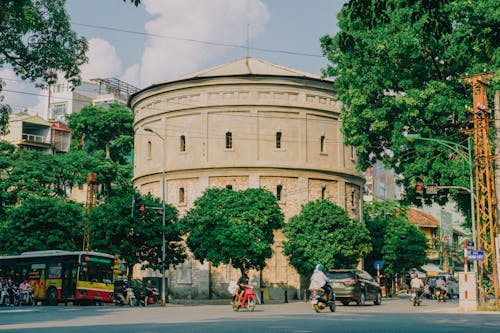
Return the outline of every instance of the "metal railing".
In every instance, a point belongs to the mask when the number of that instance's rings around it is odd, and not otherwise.
[[[50,143],[48,140],[47,136],[38,135],[25,133],[22,133],[22,140],[30,141],[34,142],[43,143]]]

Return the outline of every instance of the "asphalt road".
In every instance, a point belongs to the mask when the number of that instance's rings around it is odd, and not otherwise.
[[[0,332],[69,332],[74,333],[85,332],[118,332],[122,333],[133,332],[204,332],[215,333],[236,332],[240,333],[291,332],[299,333],[316,332],[473,332],[489,333],[500,332],[500,313],[471,312],[465,313],[459,311],[457,299],[442,304],[432,300],[427,300],[419,307],[413,307],[407,299],[384,300],[381,306],[369,305],[363,307],[338,305],[336,313],[331,313],[328,308],[321,314],[314,313],[310,305],[303,302],[292,302],[285,304],[267,304],[257,305],[255,312],[233,312],[230,305],[170,305],[163,307],[136,308],[109,306],[95,306],[81,307],[73,306],[0,308]]]

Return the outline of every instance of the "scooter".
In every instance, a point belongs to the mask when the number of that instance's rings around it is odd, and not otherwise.
[[[0,305],[10,306],[10,296],[7,288],[6,287],[2,287],[0,291]]]
[[[34,293],[32,288],[29,288],[27,292],[23,295],[19,297],[19,304],[22,305],[30,305],[35,306],[36,304],[35,298],[34,297]]]
[[[249,312],[253,312],[255,308],[256,304],[256,297],[252,286],[248,285],[245,285],[245,289],[243,293],[244,294],[240,296],[239,294],[234,295],[232,304],[233,310],[233,311],[237,312],[241,308],[247,309]]]
[[[120,292],[115,295],[115,304],[118,305],[128,305],[132,306],[132,307],[137,305],[137,300],[134,292],[132,288],[127,288],[126,291],[126,297]]]
[[[436,288],[435,287],[434,296],[438,301],[439,302],[444,301],[442,302],[446,302],[446,297],[445,292],[443,292],[440,288]]]
[[[311,290],[310,298],[310,302],[315,312],[320,313],[324,308],[329,307],[331,312],[336,312],[335,294],[332,289],[331,295],[324,290],[326,289],[320,288]]]
[[[421,297],[420,293],[421,291],[417,289],[412,289],[411,292],[410,301],[413,305],[414,306],[420,306],[421,304]]]

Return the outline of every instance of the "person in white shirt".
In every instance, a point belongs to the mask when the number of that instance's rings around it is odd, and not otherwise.
[[[435,289],[440,289],[443,294],[443,298],[445,298],[447,295],[448,290],[447,289],[446,283],[443,276],[439,276],[437,280],[436,279]]]
[[[418,278],[417,274],[413,274],[412,277],[410,284],[411,289],[416,291],[418,297],[420,298],[423,292],[423,288],[424,286],[423,281],[419,278]]]
[[[323,269],[323,265],[321,264],[317,264],[319,265],[316,265],[315,269],[311,277],[311,280],[310,284],[309,289],[310,290],[321,288],[325,289],[325,290],[329,295],[331,292],[331,288],[329,284],[329,278],[324,274]]]

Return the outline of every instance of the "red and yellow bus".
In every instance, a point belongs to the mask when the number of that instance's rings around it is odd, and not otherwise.
[[[113,302],[114,285],[113,280],[114,259],[112,255],[102,253],[82,251],[75,252],[55,250],[27,252],[13,256],[0,256],[0,278],[12,278],[17,285],[26,278],[33,287],[36,301],[41,301],[48,305],[56,305],[61,302],[72,302],[76,304],[99,304],[103,302]]]

